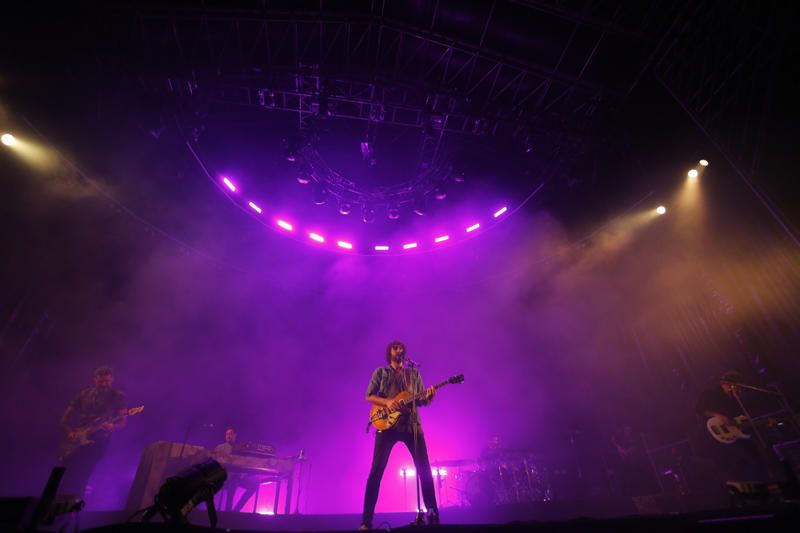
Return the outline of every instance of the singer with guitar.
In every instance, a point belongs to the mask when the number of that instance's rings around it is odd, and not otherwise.
[[[420,420],[416,409],[408,409],[404,403],[395,398],[402,393],[407,392],[420,399],[415,402],[417,406],[429,405],[436,394],[436,387],[425,388],[421,376],[416,368],[407,368],[406,348],[402,342],[394,341],[387,346],[385,355],[386,365],[376,369],[373,373],[366,392],[367,401],[380,408],[381,412],[394,413],[399,411],[400,415],[388,429],[376,431],[372,463],[366,487],[362,522],[359,529],[366,530],[371,528],[381,480],[393,446],[398,442],[403,442],[412,455],[420,482],[429,523],[439,524],[439,518],[432,473]]]
[[[78,394],[66,409],[61,419],[61,425],[65,433],[65,439],[62,445],[62,459],[65,470],[60,492],[83,498],[87,483],[96,465],[106,453],[111,433],[122,429],[126,426],[127,415],[125,394],[112,387],[114,376],[112,370],[106,366],[101,366],[94,371],[95,386],[84,390]],[[81,438],[81,428],[94,425],[98,419],[107,421],[99,423],[97,431],[93,431],[87,438]]]

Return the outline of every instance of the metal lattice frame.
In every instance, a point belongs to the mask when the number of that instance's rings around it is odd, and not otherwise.
[[[428,10],[429,20],[402,18],[398,12],[405,3],[384,1],[365,2],[363,11],[338,9],[329,2],[319,2],[319,9],[276,9],[267,2],[230,2],[221,8],[138,5],[134,8],[108,8],[111,20],[134,21],[125,31],[117,27],[120,34],[130,34],[131,65],[147,88],[194,95],[199,88],[206,97],[220,101],[298,114],[298,130],[308,130],[319,116],[365,121],[369,132],[379,124],[413,127],[422,131],[417,177],[385,193],[405,203],[415,192],[431,190],[442,177],[433,175],[448,166],[437,160],[445,138],[451,135],[484,135],[513,140],[524,150],[535,139],[537,151],[547,162],[540,167],[565,176],[592,143],[592,124],[624,98],[630,79],[593,81],[589,75],[599,51],[613,36],[649,49],[661,38],[663,21],[678,12],[655,1],[630,5],[621,1],[610,6],[591,0],[574,10],[560,2],[495,0],[486,4],[482,20],[475,20],[475,31],[467,37],[441,23],[444,16],[438,1],[417,10]],[[493,47],[492,32],[503,31],[500,13],[511,6],[564,24],[563,42],[554,42],[553,58],[534,60],[526,50],[502,51]],[[308,163],[314,178],[331,182],[330,190],[337,196],[353,193],[354,185],[316,158]],[[566,66],[572,54],[572,68]]]

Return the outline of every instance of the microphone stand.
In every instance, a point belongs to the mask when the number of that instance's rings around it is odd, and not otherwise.
[[[746,408],[739,394],[737,388],[746,389],[779,397],[785,402],[782,393],[766,389],[722,379],[719,383],[728,385],[732,387],[731,394],[737,403],[758,441],[760,454],[765,463],[769,476],[774,480],[780,477],[779,473],[781,469],[776,467],[775,462],[778,458],[776,457],[775,452],[766,442],[760,430],[755,423],[754,419]]]
[[[418,450],[418,423],[419,419],[417,401],[413,401],[412,404],[411,419],[412,417],[412,427],[414,451],[414,458],[416,470],[416,482],[417,512],[415,520],[411,525],[424,526],[424,516],[421,504],[421,474],[419,468],[420,460]],[[419,366],[417,363],[406,358],[409,370],[411,370]],[[413,382],[414,388],[412,394],[416,395],[416,382]]]

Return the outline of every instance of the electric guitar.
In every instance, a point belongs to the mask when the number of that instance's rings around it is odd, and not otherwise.
[[[73,453],[78,449],[83,446],[94,443],[89,437],[93,434],[102,430],[102,426],[107,423],[115,424],[119,422],[123,419],[140,413],[144,410],[144,406],[139,406],[126,410],[125,412],[115,416],[100,417],[89,423],[72,430],[72,436],[66,435],[61,444],[59,451],[59,459],[62,460]]]
[[[715,416],[708,419],[706,423],[707,430],[715,440],[723,444],[729,445],[741,440],[745,440],[749,439],[753,436],[741,429],[741,424],[747,421],[747,417],[741,415],[732,419],[731,423],[725,424],[720,416]]]
[[[375,405],[371,408],[369,418],[370,423],[379,431],[384,431],[389,429],[395,425],[399,417],[403,414],[409,412],[411,405],[415,402],[424,399],[426,392],[424,391],[415,395],[408,391],[403,391],[390,400],[399,402],[399,409],[391,411],[386,407]],[[448,384],[456,384],[464,382],[464,375],[462,374],[447,379],[447,380],[433,386],[436,390]]]

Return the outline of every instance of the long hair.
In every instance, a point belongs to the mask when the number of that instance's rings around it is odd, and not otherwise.
[[[391,353],[392,347],[397,346],[402,346],[402,354],[404,359],[406,355],[406,347],[404,343],[398,340],[392,340],[387,346],[385,354],[385,357],[387,364],[391,364]]]

